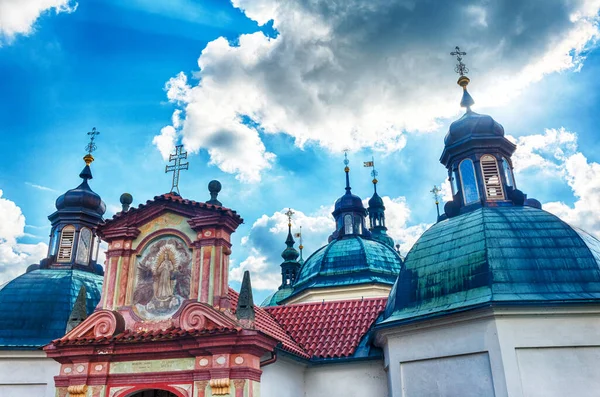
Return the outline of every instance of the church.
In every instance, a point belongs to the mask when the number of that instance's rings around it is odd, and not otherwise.
[[[232,252],[231,236],[242,222],[242,216],[219,201],[220,182],[209,183],[210,199],[205,202],[184,198],[174,191],[157,196],[134,209],[131,195],[121,195],[122,211],[104,220],[105,204],[90,187],[92,150],[84,158],[81,184],[56,199],[56,212],[50,215],[51,233],[48,257],[0,289],[0,392],[1,396],[114,397],[211,397],[437,396],[496,397],[598,396],[600,383],[594,367],[600,359],[600,240],[545,211],[537,200],[527,197],[513,174],[512,156],[517,147],[506,138],[503,126],[491,117],[471,111],[474,101],[467,89],[470,80],[460,72],[464,115],[450,125],[439,162],[447,169],[453,197],[435,223],[418,240],[403,260],[386,232],[385,207],[373,179],[374,192],[365,209],[361,198],[351,191],[349,161],[345,159],[345,191],[335,203],[330,242],[304,259],[292,233],[293,212],[288,211],[288,238],[282,243],[281,286],[259,306],[253,301],[251,275],[246,271],[240,291],[229,288],[229,257]],[[99,240],[108,243],[104,267],[97,263]]]

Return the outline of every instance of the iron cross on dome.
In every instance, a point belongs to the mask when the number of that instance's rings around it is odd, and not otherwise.
[[[467,53],[459,50],[461,49],[457,46],[456,46],[454,51],[449,54],[456,57],[458,62],[455,68],[455,72],[462,76],[466,75],[469,71],[469,70],[466,66],[462,61],[463,60],[463,56],[467,55]]]
[[[174,164],[166,166],[164,173],[173,172],[172,187],[170,193],[175,193],[178,195],[180,194],[178,186],[179,178],[179,172],[182,170],[188,170],[189,162],[187,162],[182,164],[180,160],[187,159],[187,152],[183,152],[183,145],[177,145],[176,149],[174,154],[170,154],[169,158],[169,162],[173,162]]]

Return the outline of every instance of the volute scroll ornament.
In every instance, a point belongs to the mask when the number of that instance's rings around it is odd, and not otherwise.
[[[66,339],[71,340],[81,338],[88,338],[93,337],[97,339],[100,338],[108,338],[123,332],[125,327],[125,321],[121,314],[115,311],[101,310],[94,313],[89,317],[85,321],[75,328],[65,336]]]

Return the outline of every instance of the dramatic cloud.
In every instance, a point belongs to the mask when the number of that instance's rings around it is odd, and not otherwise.
[[[245,270],[249,270],[252,274],[253,287],[259,290],[274,290],[281,284],[281,274],[280,265],[283,260],[280,255],[285,248],[285,241],[288,229],[288,221],[285,213],[288,209],[283,209],[270,216],[264,215],[254,223],[249,234],[242,239],[242,245],[249,249],[249,256],[237,266],[231,268],[230,278],[234,281],[241,281]],[[425,224],[407,226],[410,220],[410,211],[404,197],[390,198],[384,195],[383,199],[386,210],[386,223],[389,235],[399,244],[401,253],[405,255],[417,239],[429,226]],[[302,229],[305,261],[314,252],[327,243],[328,236],[334,231],[335,225],[331,214],[333,207],[323,207],[316,213],[308,215],[294,209],[293,233],[298,232],[301,225]],[[298,250],[298,240],[295,246]],[[363,202],[366,206],[367,199]]]
[[[9,280],[24,272],[28,265],[38,262],[47,255],[48,246],[42,243],[34,244],[22,244],[17,242],[18,238],[24,236],[25,219],[20,208],[13,202],[2,197],[3,193],[0,189],[0,285]]]
[[[35,21],[45,12],[53,12],[57,14],[63,12],[69,13],[75,11],[78,4],[70,0],[0,0],[0,46],[5,42],[10,42],[16,35],[21,34],[27,35],[32,32]]]
[[[285,133],[293,137],[297,146],[319,145],[333,151],[370,147],[382,151],[398,151],[406,145],[405,131],[431,131],[438,128],[438,120],[458,113],[459,88],[455,86],[450,52],[458,43],[468,52],[467,61],[473,78],[472,91],[481,107],[503,105],[530,84],[550,73],[578,69],[582,64],[587,47],[598,38],[598,0],[551,0],[540,2],[474,0],[458,2],[396,0],[314,0],[234,0],[233,4],[261,25],[273,20],[276,37],[268,37],[261,32],[243,35],[233,44],[222,37],[209,43],[198,58],[197,81],[191,82],[182,73],[167,82],[167,97],[185,112],[185,120],[178,132],[189,150],[208,150],[213,164],[245,181],[258,181],[262,172],[271,166],[275,156],[266,150],[261,138],[263,134]]]
[[[567,222],[595,235],[600,239],[600,163],[591,162],[578,150],[577,135],[562,128],[560,129],[547,129],[544,134],[538,134],[516,138],[508,137],[517,143],[518,148],[513,157],[516,172],[521,172],[531,168],[543,175],[560,178],[567,182],[577,200],[572,207],[562,202],[550,202],[543,205],[544,209],[555,214]]]

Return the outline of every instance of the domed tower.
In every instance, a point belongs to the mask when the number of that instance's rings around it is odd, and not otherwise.
[[[369,229],[371,232],[373,240],[374,239],[388,245],[393,248],[394,246],[394,241],[387,233],[387,228],[385,222],[385,207],[382,199],[377,192],[377,172],[374,167],[374,161],[371,161],[364,164],[373,167],[371,174],[373,178],[372,183],[373,183],[374,193],[368,202],[368,210],[370,227]]]
[[[298,260],[300,254],[294,247],[295,241],[292,235],[291,228],[291,220],[294,213],[290,208],[286,213],[288,220],[288,234],[285,242],[286,247],[281,255],[284,261],[281,265],[282,282],[277,291],[266,298],[260,306],[276,306],[281,301],[288,297],[292,292],[294,283],[300,270],[301,264]]]
[[[460,105],[467,110],[460,119],[452,123],[444,140],[445,145],[441,156],[440,161],[447,169],[452,188],[453,200],[447,203],[444,208],[446,216],[451,217],[477,207],[484,206],[500,206],[523,205],[525,198],[522,192],[517,190],[514,178],[511,157],[516,149],[515,145],[504,137],[504,128],[490,116],[479,114],[471,110],[474,101],[468,92],[467,87],[470,81],[468,77],[462,75],[457,82],[463,89],[463,95]]]
[[[346,193],[335,202],[333,214],[336,228],[329,238],[329,243],[312,254],[303,264],[293,285],[293,290],[290,296],[279,302],[284,304],[328,300],[386,296],[402,265],[402,260],[392,246],[373,237],[371,232],[365,227],[367,212],[360,197],[351,193],[348,162],[347,156],[344,161],[345,167]]]
[[[100,196],[91,189],[87,182],[93,178],[90,165],[95,160],[90,152],[84,157],[85,165],[79,176],[83,180],[81,184],[75,188],[67,191],[56,200],[56,211],[48,217],[51,223],[51,236],[47,260],[42,261],[41,268],[65,269],[70,268],[90,271],[102,275],[102,269],[96,264],[100,240],[96,234],[97,226],[103,222],[103,215],[106,211],[106,207]]]
[[[516,189],[510,158],[516,147],[504,137],[504,129],[489,116],[479,115],[470,109],[474,102],[467,91],[468,78],[462,73],[457,83],[463,88],[462,106],[467,108],[466,114],[450,126],[441,160],[448,170],[453,183],[454,199],[446,205],[446,214],[420,237],[406,256],[404,265],[390,294],[384,314],[376,326],[376,342],[382,346],[389,364],[389,387],[398,390],[420,390],[415,395],[439,395],[438,390],[452,390],[453,395],[525,395],[547,380],[549,385],[542,394],[555,396],[569,394],[584,395],[583,388],[573,393],[569,380],[576,376],[585,387],[598,384],[595,374],[583,372],[584,365],[562,365],[582,360],[581,347],[598,345],[600,306],[600,241],[584,231],[569,225],[554,215],[541,209],[538,200],[524,200],[524,195]],[[403,362],[424,362],[436,363],[412,367],[402,381],[395,375],[405,370]]]
[[[91,153],[96,148],[93,139],[98,133],[95,129],[89,133],[92,138],[87,148],[88,152],[84,157],[85,165],[79,176],[84,180],[75,188],[67,191],[56,200],[56,211],[48,217],[51,223],[51,230],[48,256],[38,264],[29,266],[26,273],[7,283],[0,291],[0,349],[37,349],[55,339],[61,337],[94,310],[100,299],[103,279],[103,269],[97,262],[100,241],[97,235],[97,228],[103,221],[103,217],[106,207],[99,195],[92,191],[88,183],[92,176],[90,165],[94,159]]]

